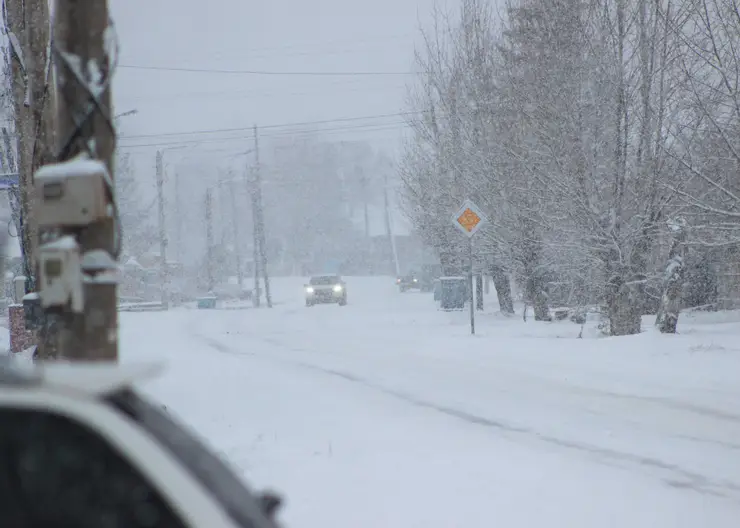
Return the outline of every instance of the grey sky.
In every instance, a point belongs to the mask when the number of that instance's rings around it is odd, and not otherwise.
[[[261,0],[109,0],[121,47],[113,94],[116,114],[136,109],[138,113],[119,120],[120,149],[133,155],[132,161],[142,194],[152,196],[155,190],[154,163],[156,150],[187,140],[201,142],[198,146],[167,151],[165,157],[167,167],[166,198],[169,207],[173,193],[171,175],[176,172],[182,177],[181,194],[186,209],[198,210],[208,178],[228,166],[240,173],[248,158],[230,154],[250,149],[253,123],[263,126],[264,145],[277,135],[303,129],[272,127],[278,125],[392,114],[384,118],[316,124],[328,140],[368,140],[395,158],[404,132],[403,116],[393,115],[403,111],[407,84],[413,79],[414,43],[419,40],[419,21],[427,20],[435,0]],[[233,70],[255,70],[273,72],[397,72],[401,75],[314,76],[310,75],[260,75],[170,71],[166,68]],[[372,232],[383,230],[382,210],[371,210]],[[405,222],[396,211],[394,223],[400,231]]]
[[[365,71],[408,72],[413,69],[413,50],[420,19],[427,16],[434,0],[376,0],[372,2],[353,0],[282,0],[256,1],[234,0],[112,0],[111,7],[121,42],[121,65],[208,69],[287,71]],[[116,75],[114,97],[117,113],[136,108],[139,114],[122,120],[122,135],[147,137],[121,140],[121,145],[157,145],[189,139],[209,139],[198,149],[231,148],[243,150],[241,137],[250,135],[249,131],[182,136],[158,136],[167,133],[247,127],[255,123],[267,125],[397,113],[403,110],[406,82],[412,77],[403,75],[324,77],[296,75],[254,75],[178,72],[120,68]],[[340,132],[335,123],[321,126],[334,129],[329,137],[356,139],[372,137],[377,146],[397,150],[402,129],[400,116],[352,123]],[[131,149],[139,157],[152,158],[155,146]],[[214,141],[226,137],[238,138],[230,141]],[[367,130],[376,124],[382,130]]]

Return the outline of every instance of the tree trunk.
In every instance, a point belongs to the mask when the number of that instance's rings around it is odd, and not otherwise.
[[[53,160],[53,129],[54,107],[49,85],[50,62],[49,57],[49,9],[47,0],[6,0],[6,20],[11,42],[13,95],[18,151],[19,184],[21,201],[22,243],[27,266],[25,273],[29,276],[29,289],[34,289],[36,229],[33,220],[31,197],[33,174],[40,166]]]
[[[642,315],[646,315],[651,312],[647,298],[647,282],[648,260],[654,241],[653,226],[649,223],[643,226],[632,251],[630,260],[632,264],[631,271],[631,278],[633,301],[635,304],[635,309]]]
[[[29,206],[29,186],[31,182],[31,153],[33,137],[33,121],[31,107],[31,82],[28,61],[28,49],[26,9],[23,0],[6,0],[6,20],[10,42],[13,106],[15,117],[15,133],[17,137],[17,165],[19,174],[20,204],[20,223],[23,231],[19,234],[24,256],[24,274],[28,276],[29,280],[27,284],[32,282],[33,259],[32,254],[32,238],[28,227],[30,215]]]
[[[540,270],[536,264],[536,259],[533,258],[526,261],[524,267],[524,293],[525,303],[532,306],[534,314],[535,321],[551,321],[548,305],[548,297],[546,287],[545,274]]]
[[[635,299],[636,293],[634,286],[625,281],[628,271],[625,266],[614,259],[607,263],[607,272],[608,276],[606,298],[607,315],[609,320],[609,335],[614,336],[620,336],[638,334],[641,330],[641,316],[638,304]]]
[[[509,277],[501,266],[493,265],[490,270],[496,291],[501,312],[505,314],[514,314],[514,307],[510,281]]]
[[[664,288],[660,307],[656,321],[656,325],[661,333],[676,333],[677,326],[681,305],[681,295],[685,270],[684,259],[684,244],[686,235],[685,224],[681,222],[676,222],[671,225],[673,235],[673,242],[669,254],[664,277]]]
[[[539,231],[535,225],[528,217],[524,216],[521,220],[523,238],[519,260],[522,264],[524,275],[524,288],[525,302],[533,306],[535,321],[551,321],[548,306],[548,297],[546,289],[546,275],[540,264],[542,251],[542,241]]]
[[[528,302],[533,308],[535,321],[552,321],[551,317],[549,313],[548,302],[548,297],[546,291],[542,273],[537,271],[532,271],[525,280],[525,292]]]

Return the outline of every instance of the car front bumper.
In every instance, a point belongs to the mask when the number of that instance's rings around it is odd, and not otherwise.
[[[306,293],[306,301],[314,303],[328,303],[337,302],[343,299],[345,295],[344,290],[338,292],[331,290],[326,291],[315,291],[312,293]]]

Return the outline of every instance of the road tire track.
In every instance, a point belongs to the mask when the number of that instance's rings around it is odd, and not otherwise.
[[[205,336],[189,328],[191,334],[214,350],[224,354],[247,357],[309,371],[336,378],[386,395],[404,403],[445,415],[468,424],[502,432],[511,435],[521,436],[561,448],[592,456],[598,462],[624,468],[630,467],[651,470],[650,474],[654,476],[655,469],[664,474],[657,476],[663,484],[673,488],[687,490],[706,495],[724,498],[740,503],[740,484],[727,480],[714,479],[671,463],[655,458],[590,444],[573,441],[542,433],[530,428],[524,427],[478,415],[423,399],[403,391],[380,384],[352,373],[286,358],[282,356],[273,356],[237,349],[211,337]],[[289,351],[308,353],[310,350],[284,344],[278,340],[261,336],[251,336],[270,346]],[[735,421],[736,417],[718,413],[717,417]],[[610,396],[623,396],[603,391],[594,391]],[[686,411],[697,411],[690,406]],[[657,398],[657,401],[665,403],[663,399]]]

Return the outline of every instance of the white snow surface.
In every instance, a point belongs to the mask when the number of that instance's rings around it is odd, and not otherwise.
[[[303,278],[273,280],[274,309],[194,310],[121,314],[122,362],[164,360],[170,365],[162,378],[141,387],[196,429],[256,487],[276,489],[287,498],[281,520],[291,527],[350,526],[354,528],[405,527],[671,527],[740,527],[740,312],[680,316],[679,335],[659,335],[647,317],[643,335],[601,339],[592,325],[577,339],[580,327],[570,322],[540,323],[498,315],[494,296],[487,297],[487,312],[478,315],[477,336],[469,336],[468,312],[437,312],[430,294],[398,293],[391,278],[346,278],[350,305],[304,307]]]

